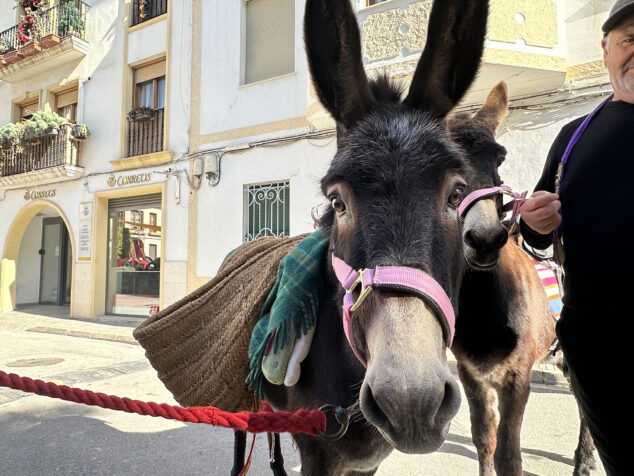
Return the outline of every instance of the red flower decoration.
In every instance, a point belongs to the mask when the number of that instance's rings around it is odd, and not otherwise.
[[[24,17],[22,22],[18,25],[18,40],[23,44],[28,42],[32,40],[37,29],[37,25],[36,16],[26,14]]]

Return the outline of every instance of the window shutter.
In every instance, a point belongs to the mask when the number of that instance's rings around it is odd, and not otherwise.
[[[160,193],[146,195],[125,197],[113,199],[110,199],[108,203],[109,212],[120,211],[135,210],[143,208],[154,208],[161,209],[161,193]]]
[[[249,0],[246,4],[246,76],[245,80],[247,84],[294,72],[295,22],[295,0]]]
[[[20,105],[20,119],[24,118],[24,117],[32,114],[38,110],[39,106],[39,100],[36,100],[31,102]]]
[[[135,69],[134,73],[135,79],[134,77],[135,84],[154,79],[165,75],[166,67],[166,63],[164,59],[163,60],[139,67]]]
[[[73,89],[68,91],[61,93],[56,96],[56,108],[61,108],[73,104],[77,103],[78,99],[78,89]]]

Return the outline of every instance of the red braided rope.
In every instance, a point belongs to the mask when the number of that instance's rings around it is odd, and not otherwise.
[[[73,402],[132,413],[192,423],[202,423],[245,431],[252,433],[304,433],[316,436],[316,430],[325,431],[326,419],[324,413],[318,410],[298,410],[294,412],[279,412],[265,411],[257,413],[247,412],[231,413],[222,411],[214,407],[190,407],[186,408],[151,402],[145,402],[98,393],[28,378],[0,371],[0,386]]]

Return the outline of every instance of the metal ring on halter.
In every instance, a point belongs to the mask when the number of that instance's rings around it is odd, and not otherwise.
[[[361,291],[357,299],[350,309],[351,312],[356,312],[362,303],[372,290],[372,286],[368,286],[364,287],[363,280],[364,272],[368,271],[364,269],[359,269],[358,272],[359,276],[351,286],[350,289],[346,290],[346,294],[352,294],[360,284],[361,288]]]
[[[338,431],[333,434],[329,434],[316,429],[317,434],[324,439],[334,441],[338,440],[345,435],[349,426],[349,411],[344,408],[330,404],[322,405],[319,410],[325,414],[332,413],[336,421],[341,425]]]

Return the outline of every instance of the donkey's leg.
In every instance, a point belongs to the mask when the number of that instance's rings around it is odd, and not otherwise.
[[[278,433],[267,433],[268,445],[269,445],[270,465],[272,471],[274,476],[287,476],[284,467],[284,461],[283,456],[281,451],[280,436]]]
[[[233,466],[231,472],[231,476],[238,476],[244,467],[245,461],[246,439],[246,432],[238,430],[234,430],[234,455]]]
[[[505,379],[508,383],[498,390],[500,415],[500,424],[497,436],[498,444],[495,453],[495,470],[500,475],[522,475],[522,464],[520,438],[520,434],[524,411],[530,392],[530,366],[527,372],[520,374],[510,375]]]
[[[495,475],[493,459],[496,446],[497,418],[494,409],[494,403],[496,398],[495,391],[491,388],[486,388],[480,381],[473,377],[466,367],[458,363],[459,376],[464,388],[469,405],[471,425],[472,440],[477,450],[481,476],[491,476]]]
[[[575,452],[574,460],[575,466],[573,473],[574,476],[589,476],[596,468],[596,461],[594,454],[595,446],[584,416],[579,408],[580,420],[580,432],[578,446]]]

